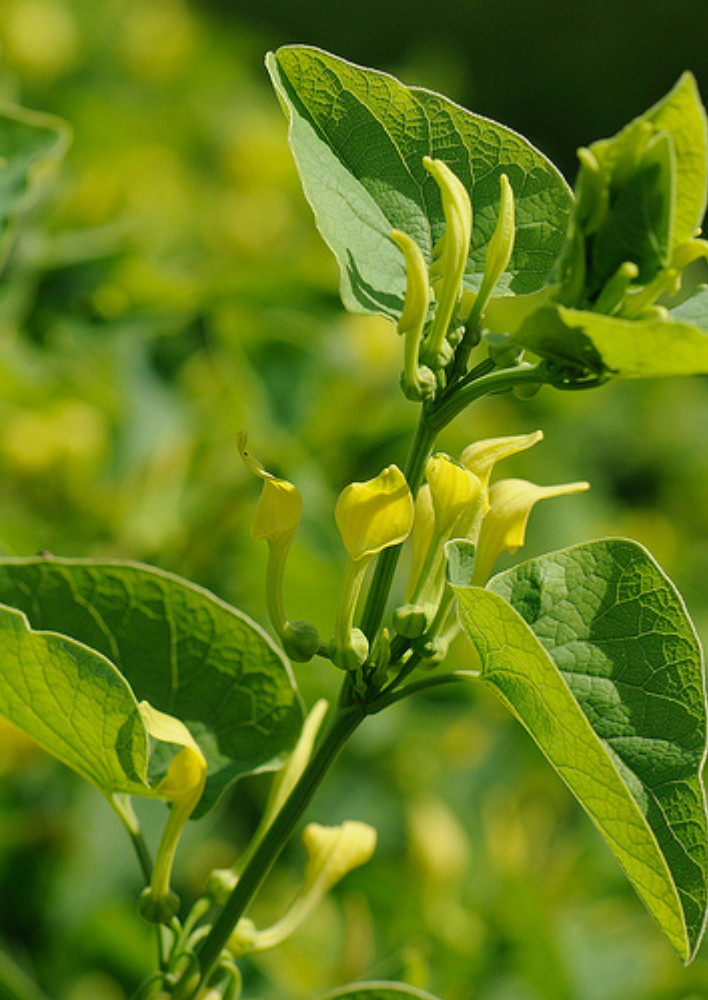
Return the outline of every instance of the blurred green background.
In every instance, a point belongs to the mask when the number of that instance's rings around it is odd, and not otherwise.
[[[302,489],[306,511],[288,571],[288,609],[329,633],[342,558],[331,511],[341,486],[403,458],[415,411],[397,391],[400,344],[387,320],[346,315],[338,303],[336,266],[315,231],[286,147],[285,124],[261,66],[266,49],[290,42],[308,42],[437,90],[524,133],[573,178],[576,146],[610,134],[665,93],[685,67],[693,70],[708,98],[708,6],[704,0],[597,0],[593,3],[451,0],[445,3],[173,0],[4,0],[0,7],[1,97],[60,115],[70,122],[76,135],[70,154],[24,222],[4,268],[0,305],[0,552],[133,557],[195,579],[264,622],[263,553],[248,531],[258,489],[237,460],[235,433],[246,428],[255,454]],[[380,828],[375,861],[351,876],[291,943],[245,968],[248,1000],[309,1000],[337,983],[359,978],[402,978],[450,1000],[700,1000],[708,995],[708,952],[685,971],[642,909],[599,837],[519,727],[483,692],[452,689],[373,718],[338,764],[307,816],[323,823],[360,818]],[[504,472],[546,483],[588,478],[593,492],[540,506],[531,520],[528,555],[606,534],[633,536],[651,549],[683,591],[704,639],[708,638],[708,488],[706,380],[608,385],[599,392],[491,399],[457,421],[440,443],[454,455],[473,438],[545,429],[546,443],[508,462]],[[121,1000],[150,968],[152,936],[134,911],[139,873],[122,831],[101,798],[4,726],[0,730],[0,934],[15,966],[0,957],[0,997],[40,1000],[22,980],[27,969],[51,1000]],[[211,867],[231,862],[256,822],[267,782],[245,782],[215,816],[191,827],[179,857],[179,887],[186,900],[198,894]],[[253,913],[263,923],[278,916],[296,887],[304,852],[294,844]],[[334,693],[336,678],[319,663],[298,668],[306,698]],[[153,837],[164,817],[149,809],[144,816]]]

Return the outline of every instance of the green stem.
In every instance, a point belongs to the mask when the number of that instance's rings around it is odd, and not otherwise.
[[[361,628],[371,645],[381,623],[401,549],[400,545],[386,548],[378,558],[369,589],[361,623]],[[437,433],[429,423],[427,409],[421,408],[418,425],[404,469],[404,473],[411,492],[415,495],[423,477],[426,462],[430,455]]]
[[[268,874],[317,788],[342,747],[367,715],[367,708],[359,703],[340,710],[335,716],[327,733],[295,787],[247,865],[218,918],[198,951],[200,971],[200,987],[205,983],[235,927]],[[176,985],[173,995],[176,1000],[191,1000],[199,991],[184,978]]]
[[[440,404],[432,409],[428,417],[429,426],[436,434],[445,427],[472,402],[492,392],[502,391],[519,385],[544,383],[548,381],[547,373],[542,365],[529,368],[520,368],[504,369],[480,378],[473,382],[460,386],[447,397],[443,397]]]
[[[127,827],[130,838],[133,844],[140,867],[145,880],[146,884],[150,883],[152,877],[153,865],[149,850],[141,830],[134,830]]]
[[[111,798],[110,803],[122,821],[133,844],[141,871],[145,880],[146,885],[150,885],[153,874],[153,861],[149,849],[145,840],[129,796],[116,795]],[[167,964],[167,946],[162,925],[155,925],[155,936],[159,969],[165,969]]]
[[[372,702],[369,707],[369,714],[376,714],[391,705],[417,692],[462,680],[469,679],[473,671],[457,671],[444,674],[436,675],[405,686],[396,690],[391,690],[383,694]],[[403,679],[402,674],[396,681]]]

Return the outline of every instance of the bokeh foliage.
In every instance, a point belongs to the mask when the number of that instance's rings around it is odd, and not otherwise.
[[[247,427],[256,453],[303,489],[306,513],[287,574],[292,617],[312,617],[325,635],[331,626],[341,555],[332,513],[338,489],[402,457],[414,415],[397,390],[400,344],[387,320],[346,315],[338,301],[336,267],[313,227],[286,147],[284,122],[260,64],[267,45],[297,40],[330,45],[342,55],[387,64],[408,82],[445,86],[461,64],[474,108],[520,129],[567,168],[576,144],[608,135],[666,90],[681,68],[696,69],[689,46],[676,72],[664,54],[647,100],[635,80],[620,93],[625,64],[598,53],[612,118],[594,108],[590,134],[579,134],[571,93],[590,93],[590,74],[569,56],[570,15],[546,23],[536,58],[558,82],[531,88],[513,34],[503,54],[508,88],[491,96],[482,62],[461,63],[437,26],[428,50],[417,40],[369,54],[355,35],[348,52],[322,33],[292,38],[292,22],[278,34],[276,4],[264,3],[258,29],[226,5],[167,0],[7,0],[0,9],[1,96],[67,118],[76,133],[72,151],[21,229],[5,266],[0,297],[0,546],[4,555],[31,555],[37,551],[145,560],[192,578],[263,621],[263,553],[247,534],[257,490],[238,463],[235,433]],[[484,693],[453,691],[408,704],[370,722],[324,787],[310,817],[326,823],[359,817],[380,827],[380,851],[290,944],[248,967],[248,997],[301,1000],[355,977],[398,977],[454,1000],[690,1000],[708,991],[708,958],[683,971],[642,910],[598,838],[525,736]],[[539,508],[531,524],[529,555],[607,533],[633,536],[650,548],[683,591],[704,639],[708,637],[708,471],[704,440],[708,409],[705,379],[608,386],[594,393],[542,394],[529,402],[493,397],[452,426],[441,443],[454,455],[473,438],[545,429],[547,444],[510,461],[505,473],[547,482],[588,478],[593,492],[562,511]],[[139,876],[123,834],[105,804],[3,725],[0,729],[0,931],[20,966],[34,971],[51,1000],[119,1000],[148,966],[151,941],[133,907]],[[265,783],[257,778],[202,828],[194,824],[180,855],[183,895],[199,892],[209,868],[230,862],[256,821]],[[294,846],[254,916],[277,918],[296,884],[303,853]],[[313,664],[299,670],[307,697],[333,689],[323,669]],[[643,30],[623,44],[637,64],[653,66],[658,48],[645,45]],[[546,123],[548,102],[556,115],[553,135],[525,124],[524,113]],[[698,34],[687,3],[681,28],[688,40]],[[462,665],[472,654],[462,645],[454,653]],[[664,23],[649,4],[648,21]]]

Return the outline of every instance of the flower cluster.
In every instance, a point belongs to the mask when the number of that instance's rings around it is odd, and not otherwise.
[[[482,440],[469,444],[457,461],[440,452],[427,459],[424,481],[414,499],[402,471],[393,464],[369,481],[352,483],[343,490],[336,505],[335,518],[348,557],[339,600],[333,639],[322,651],[342,670],[358,670],[373,657],[369,639],[354,623],[367,568],[375,556],[387,548],[399,545],[410,537],[411,555],[409,578],[404,601],[394,612],[391,631],[407,640],[419,660],[437,660],[445,651],[453,599],[446,572],[446,546],[454,540],[463,540],[471,546],[467,584],[483,586],[489,578],[500,555],[522,547],[530,511],[539,500],[587,490],[586,481],[544,487],[519,479],[504,479],[490,483],[496,463],[538,443],[544,435],[540,432]],[[259,531],[274,547],[286,540],[288,548],[295,529],[291,509],[286,505],[265,502],[263,496],[255,519]],[[278,592],[269,596],[269,606],[279,609],[273,624],[282,636],[288,624],[282,609],[282,571],[268,581]],[[264,493],[276,487],[285,493],[285,486],[296,493],[295,487],[271,476],[259,465],[256,471],[264,480]]]

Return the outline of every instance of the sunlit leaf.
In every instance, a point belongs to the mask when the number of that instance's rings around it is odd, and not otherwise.
[[[706,746],[706,716],[702,656],[696,634],[676,589],[642,547],[626,540],[606,540],[584,544],[529,561],[492,579],[487,590],[471,587],[456,588],[462,625],[481,657],[481,679],[492,686],[525,727],[593,820],[644,902],[682,958],[688,962],[701,940],[706,909],[707,836],[705,798],[700,776]]]
[[[137,564],[53,559],[9,559],[0,561],[0,601],[24,611],[33,627],[59,632],[81,642],[107,657],[128,682],[136,698],[183,721],[199,744],[208,762],[207,784],[197,814],[210,808],[229,784],[245,774],[278,767],[296,741],[303,720],[300,703],[287,661],[265,634],[253,621],[201,588],[162,571]],[[157,748],[154,765],[157,772],[166,761]]]
[[[526,317],[514,337],[515,341],[544,358],[599,373],[606,372],[625,378],[659,377],[708,373],[708,332],[691,323],[678,321],[687,315],[688,303],[672,314],[672,320],[652,319],[632,320],[556,305],[545,305]]]
[[[454,171],[471,193],[474,226],[465,282],[468,288],[479,288],[487,245],[497,222],[501,174],[506,173],[514,190],[517,232],[513,254],[497,290],[523,293],[542,288],[563,245],[571,201],[570,191],[555,167],[520,135],[494,122],[468,112],[445,97],[420,88],[408,88],[390,75],[357,66],[312,47],[283,47],[267,58],[269,72],[290,120],[290,140],[305,191],[321,233],[337,257],[341,275],[341,294],[346,307],[357,312],[376,312],[399,318],[406,284],[402,254],[388,236],[395,228],[415,239],[430,263],[434,246],[445,230],[438,185],[423,167],[423,156],[439,157]]]

